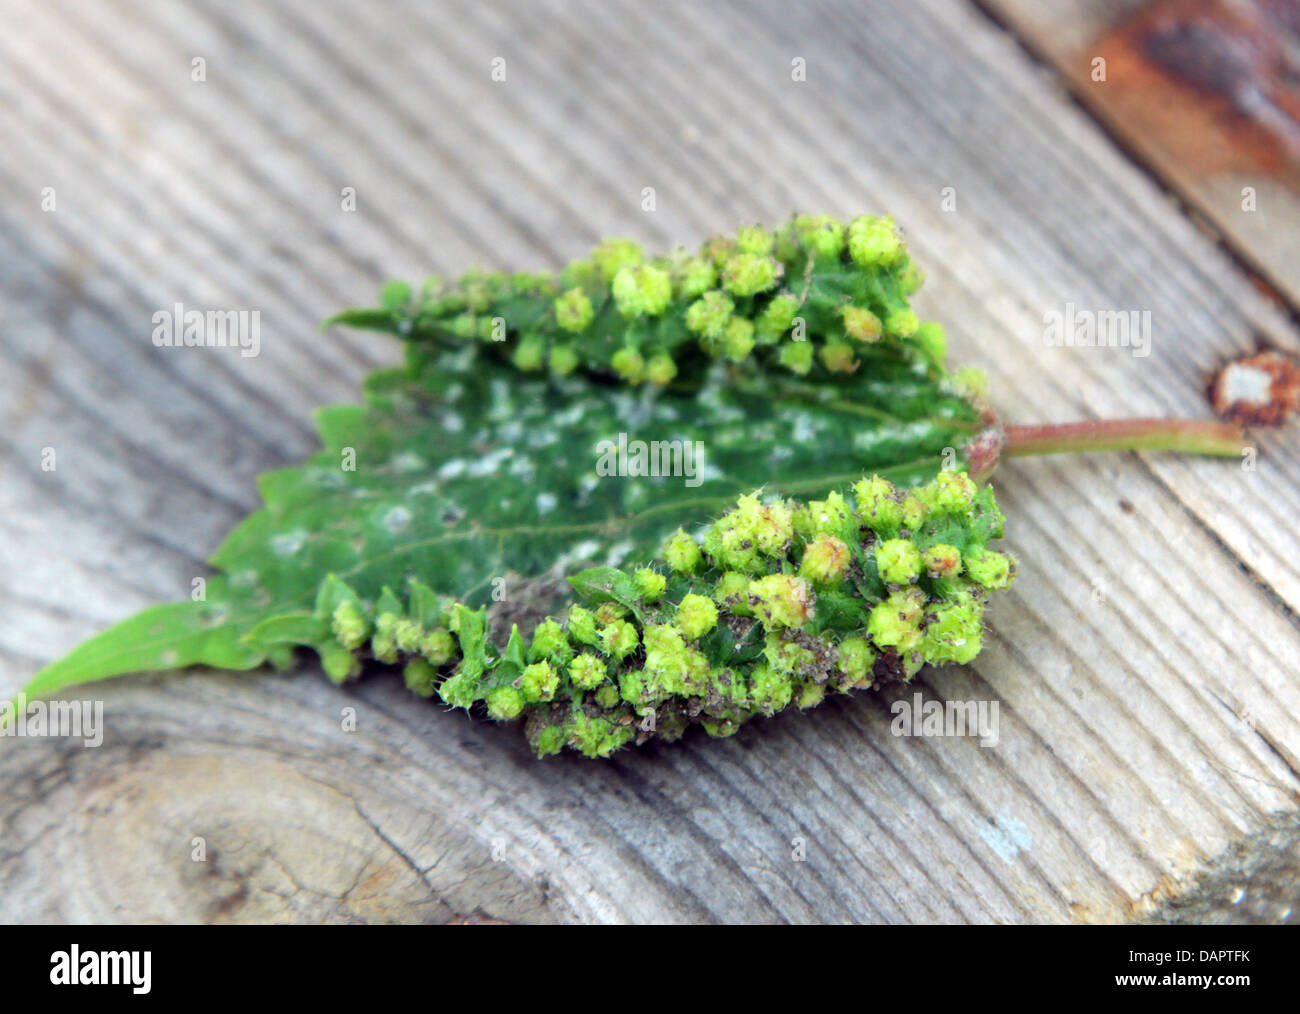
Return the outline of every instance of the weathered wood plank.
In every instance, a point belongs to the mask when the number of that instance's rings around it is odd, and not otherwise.
[[[311,449],[310,408],[355,397],[361,373],[398,352],[376,337],[315,330],[320,316],[370,296],[383,276],[457,271],[474,260],[519,268],[560,262],[606,233],[630,233],[657,247],[798,210],[892,210],[931,273],[922,308],[949,325],[955,358],[990,368],[993,401],[1011,422],[1164,412],[1204,416],[1203,374],[1259,336],[1300,349],[1294,328],[1089,120],[1050,88],[1015,43],[964,3],[717,6],[572,4],[380,9],[323,4],[85,5],[15,2],[0,49],[0,124],[13,145],[0,171],[0,279],[5,305],[0,558],[2,692],[117,616],[183,594],[224,531],[256,502],[254,475]],[[1300,768],[1300,481],[1294,436],[1267,437],[1258,468],[1132,455],[1009,464],[997,478],[1023,577],[995,610],[989,648],[975,667],[926,673],[915,688],[930,698],[997,700],[1000,743],[891,736],[890,695],[868,695],[749,727],[730,742],[697,737],[599,762],[530,759],[518,732],[421,704],[383,679],[340,692],[313,675],[134,677],[96,688],[109,724],[102,749],[36,740],[0,744],[1,912],[13,919],[438,920],[473,913],[527,920],[1058,921],[1127,919],[1274,812],[1295,807]],[[151,347],[150,314],[177,301],[263,310],[263,354],[254,359]],[[1086,308],[1151,310],[1152,355],[1045,347],[1043,315],[1069,301]],[[41,187],[57,187],[58,211],[40,210]],[[43,447],[57,448],[58,471],[40,471]],[[192,58],[207,60],[207,81],[189,80]],[[345,186],[356,187],[357,212],[339,208]],[[356,709],[357,732],[340,730],[343,708]],[[644,186],[656,187],[656,211],[640,210]],[[506,82],[489,77],[495,56],[507,59]],[[206,840],[208,863],[192,861],[193,838]],[[793,58],[806,60],[807,81],[790,80]]]
[[[1032,48],[1061,71],[1076,96],[1213,228],[1240,257],[1280,292],[1293,309],[1300,304],[1300,91],[1296,87],[1300,10],[1294,3],[1158,0],[980,0]]]

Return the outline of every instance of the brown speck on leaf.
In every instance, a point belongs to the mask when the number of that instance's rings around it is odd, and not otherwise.
[[[1231,361],[1219,370],[1210,384],[1209,397],[1215,412],[1224,418],[1245,425],[1280,426],[1290,414],[1300,409],[1300,364],[1293,358],[1273,350],[1266,350],[1251,356]]]

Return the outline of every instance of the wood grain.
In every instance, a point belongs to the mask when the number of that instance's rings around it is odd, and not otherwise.
[[[969,3],[659,6],[583,3],[441,5],[3,2],[8,30],[0,40],[0,118],[9,151],[0,166],[4,482],[0,486],[0,693],[85,637],[146,604],[182,597],[225,531],[256,504],[255,475],[312,449],[311,408],[356,397],[361,375],[399,352],[381,338],[316,327],[335,308],[369,300],[384,277],[457,271],[474,262],[521,268],[558,265],[606,234],[630,234],[657,248],[802,210],[893,212],[930,275],[920,307],[949,326],[955,359],[989,368],[995,405],[1014,423],[1156,413],[1203,416],[1206,372],[1259,340],[1300,350],[1294,327],[1002,30]],[[11,920],[444,921],[480,915],[513,921],[1116,922],[1150,910],[1209,859],[1296,804],[1300,781],[1300,459],[1292,430],[1264,437],[1258,467],[1139,454],[1012,462],[996,478],[1023,576],[994,609],[988,649],[973,667],[925,672],[915,688],[929,699],[988,699],[1000,704],[1000,742],[891,736],[891,691],[753,724],[727,742],[700,736],[599,761],[530,758],[519,732],[425,705],[379,677],[339,691],[311,672],[129,677],[93,688],[108,725],[98,750],[59,740],[0,740],[0,916]],[[153,348],[150,315],[174,303],[262,310],[262,355]],[[1045,347],[1043,314],[1065,305],[1152,312],[1152,354]],[[341,188],[355,187],[357,211],[341,211]],[[55,187],[57,211],[41,211],[42,187]],[[44,447],[57,450],[57,470],[41,471]],[[206,81],[190,80],[194,57],[206,60]]]
[[[1212,232],[1293,310],[1300,306],[1300,67],[1300,4],[1287,0],[979,0],[1035,53],[1059,70],[1076,97],[1151,171],[1165,181]]]

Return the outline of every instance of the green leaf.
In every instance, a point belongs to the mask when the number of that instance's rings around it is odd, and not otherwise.
[[[35,676],[23,690],[28,697],[44,696],[74,685],[82,684],[121,674],[203,665],[235,670],[250,670],[265,661],[265,652],[241,640],[250,622],[233,622],[223,607],[203,602],[182,602],[151,607],[85,642]],[[209,594],[219,595],[222,588],[214,581],[208,583]]]
[[[376,657],[408,662],[407,681],[422,694],[433,686],[431,670],[447,664],[446,631],[456,634],[460,659],[444,697],[464,704],[519,677],[528,652],[517,630],[502,651],[489,642],[486,609],[501,578],[567,576],[582,599],[621,605],[641,623],[661,612],[645,608],[625,567],[649,562],[673,531],[697,532],[745,493],[759,488],[766,497],[821,498],[875,472],[906,488],[933,478],[942,465],[963,468],[965,448],[991,423],[981,404],[945,372],[934,341],[917,342],[907,303],[910,263],[903,254],[879,266],[805,248],[809,226],[797,222],[776,247],[783,286],[754,294],[714,294],[740,329],[703,333],[691,315],[697,296],[676,291],[657,317],[624,314],[656,297],[654,272],[632,298],[614,260],[632,255],[617,243],[566,269],[561,278],[471,272],[454,287],[432,278],[416,293],[404,282],[388,283],[376,308],[343,311],[328,322],[389,332],[407,342],[406,365],[370,375],[362,404],[325,407],[315,414],[323,448],[300,466],[272,471],[258,479],[264,506],[237,526],[213,554],[206,602],[154,607],[93,638],[34,677],[26,692],[37,695],[122,673],[200,664],[235,670],[288,662],[296,645],[316,648],[331,680],[353,678],[361,667],[356,648],[373,634]],[[706,638],[709,656],[753,660],[764,647],[752,632],[718,631]],[[564,330],[554,305],[559,293],[577,290],[590,302],[590,320],[578,334]],[[883,334],[850,345],[844,308],[858,306],[886,323]],[[854,547],[860,561],[851,588],[878,597],[883,588],[868,554]],[[837,629],[865,619],[862,603],[849,595],[826,612]],[[737,273],[728,240],[705,249],[723,281]],[[653,263],[664,278],[687,270],[676,255]],[[932,540],[988,538],[963,529],[932,533]],[[791,302],[782,327],[767,327],[780,300]],[[601,750],[620,738],[583,726]],[[411,667],[423,651],[435,663]]]

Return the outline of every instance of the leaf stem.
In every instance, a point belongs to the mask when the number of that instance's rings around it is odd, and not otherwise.
[[[1239,455],[1253,443],[1242,429],[1231,424],[1196,420],[1140,418],[1029,426],[1005,426],[1003,454],[1010,457],[1073,452],[1143,450],[1166,450],[1205,455],[1230,457]]]

